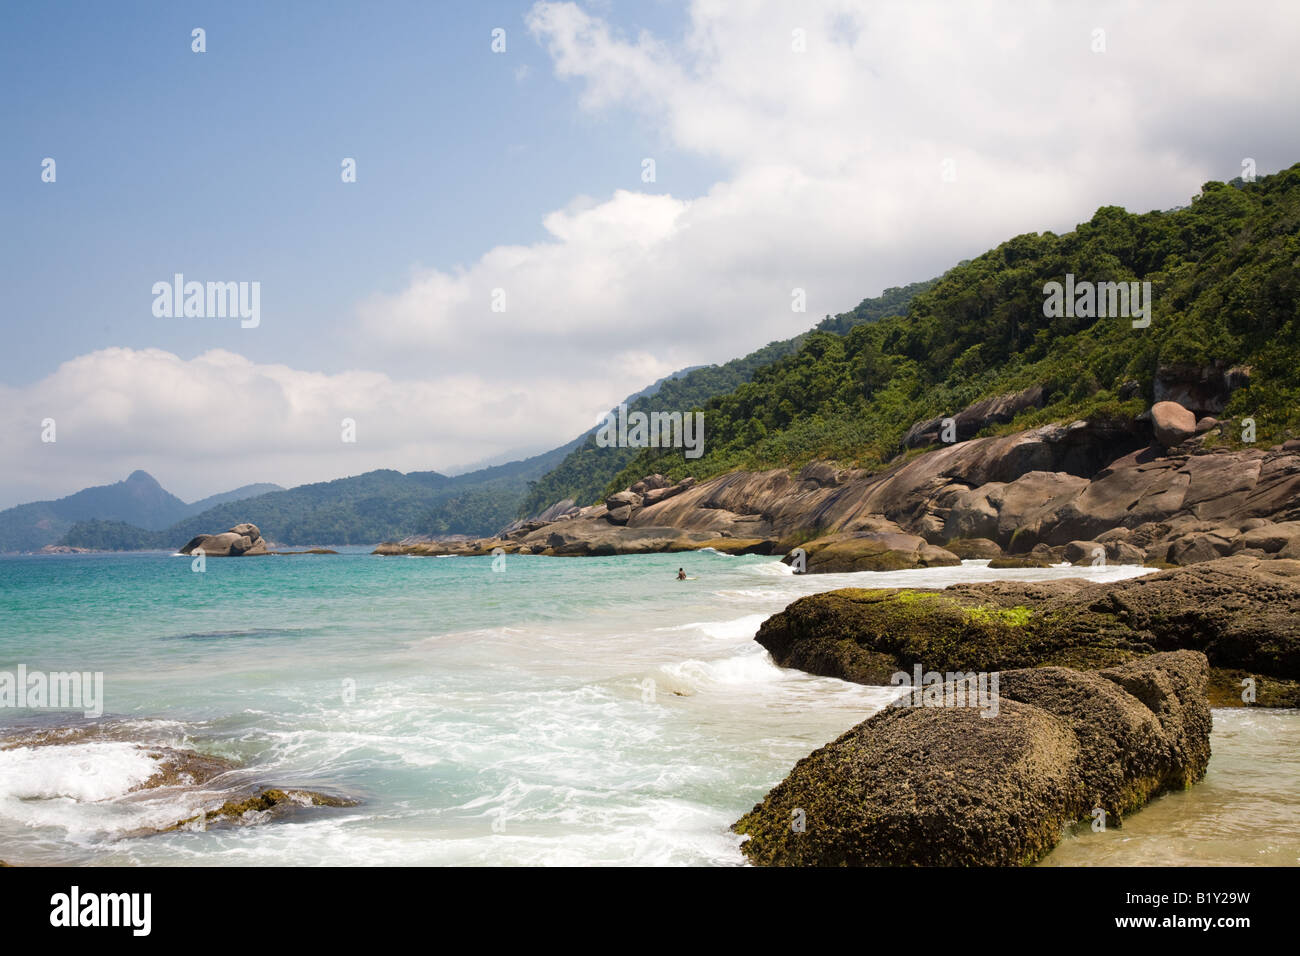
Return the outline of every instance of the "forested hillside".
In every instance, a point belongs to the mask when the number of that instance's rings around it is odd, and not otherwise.
[[[713,397],[727,393],[751,380],[757,371],[795,353],[808,335],[818,332],[842,333],[856,326],[903,313],[914,296],[932,287],[938,280],[932,279],[900,287],[888,288],[881,296],[864,300],[851,312],[826,317],[812,331],[787,340],[772,343],[743,357],[718,365],[701,367],[663,382],[658,390],[628,403],[629,412],[697,409]],[[640,452],[637,448],[597,447],[594,435],[587,435],[556,469],[531,486],[520,510],[520,516],[532,516],[563,499],[573,499],[579,504],[591,503]]]
[[[414,534],[442,535],[491,533],[509,523],[529,482],[554,467],[572,447],[574,443],[536,457],[452,477],[433,472],[402,473],[383,469],[357,476],[301,486],[238,501],[224,503],[156,532],[118,521],[90,520],[75,524],[63,538],[62,544],[106,550],[168,549],[180,547],[197,534],[221,531],[243,522],[254,522],[267,540],[284,545],[331,544],[367,544]]]
[[[1234,392],[1225,414],[1256,419],[1258,442],[1266,445],[1300,432],[1300,169],[1300,164],[1254,183],[1207,183],[1188,208],[1134,215],[1118,207],[1104,207],[1069,234],[1023,234],[948,272],[935,286],[914,296],[906,315],[854,326],[844,336],[821,330],[805,337],[795,352],[753,372],[752,380],[706,402],[705,456],[691,462],[677,450],[644,449],[599,491],[610,492],[652,472],[703,478],[737,468],[797,467],[816,457],[874,468],[898,454],[901,437],[914,422],[953,413],[980,399],[1042,384],[1047,406],[1027,412],[1006,429],[1097,415],[1136,416],[1152,401],[1154,376],[1233,366],[1250,367],[1248,384]],[[1091,282],[1150,280],[1153,303],[1150,327],[1136,329],[1128,318],[1045,317],[1044,283],[1064,280],[1067,273]],[[1138,394],[1121,400],[1121,385],[1138,382]]]

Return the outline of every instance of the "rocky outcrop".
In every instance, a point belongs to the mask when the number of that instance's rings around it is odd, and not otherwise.
[[[754,864],[792,866],[930,866],[1025,865],[1040,859],[1058,843],[1066,826],[1102,811],[1112,826],[1162,792],[1185,788],[1203,777],[1209,758],[1210,711],[1205,697],[1207,670],[1204,655],[1187,651],[1162,654],[1091,674],[1057,666],[1002,672],[996,713],[965,706],[917,706],[911,703],[887,708],[799,762],[788,776],[732,828],[748,837],[741,849]]]
[[[913,589],[843,589],[804,597],[764,622],[756,637],[778,664],[860,683],[885,685],[897,671],[910,672],[916,664],[938,671],[993,671],[1049,664],[1095,670],[1159,652],[1189,649],[1204,653],[1212,666],[1215,706],[1300,706],[1300,562],[1236,556],[1117,582],[1091,583],[1078,579],[1037,582],[1010,581],[955,585],[940,591]],[[1243,681],[1251,680],[1255,700],[1243,701]]]
[[[218,534],[201,534],[195,537],[181,549],[179,553],[188,555],[200,550],[208,557],[258,555],[269,554],[268,548],[257,526],[250,523],[241,523],[226,532]]]
[[[988,398],[965,408],[953,416],[952,441],[967,441],[990,425],[1009,423],[1020,413],[1029,409],[1042,407],[1044,400],[1044,389],[1040,386],[1034,386],[1019,392]],[[939,444],[943,439],[943,415],[913,425],[904,436],[900,443],[904,449]]]
[[[868,571],[888,571],[912,568],[960,565],[961,559],[949,551],[929,544],[921,537],[904,533],[891,522],[881,522],[877,530],[839,533],[814,539],[801,546],[804,553],[804,573],[826,573]],[[795,551],[782,558],[786,564],[796,563]]]
[[[991,542],[1004,555],[1031,557],[1033,566],[1063,561],[1062,550],[1073,542],[1096,543],[1105,547],[1107,563],[1190,564],[1232,554],[1287,556],[1300,553],[1300,536],[1291,531],[1300,520],[1300,441],[1269,448],[1227,448],[1210,442],[1224,425],[1193,435],[1169,450],[1154,442],[1151,421],[1105,421],[1046,425],[1011,434],[962,441],[899,460],[876,474],[815,461],[799,471],[734,472],[700,482],[651,475],[600,504],[516,525],[494,539],[381,547],[380,553],[486,553],[495,548],[530,554],[605,554],[671,550],[707,546],[735,552],[750,551],[785,555],[808,542],[847,534],[865,553],[877,533],[909,535],[956,555],[970,539]],[[884,563],[888,567],[917,566],[923,562],[897,558]],[[980,557],[995,557],[989,545],[980,545]]]
[[[1223,412],[1232,392],[1248,383],[1252,373],[1250,366],[1230,365],[1220,359],[1204,365],[1185,366],[1181,365],[1163,365],[1157,368],[1153,382],[1154,402],[1175,402],[1199,416],[1219,415]]]

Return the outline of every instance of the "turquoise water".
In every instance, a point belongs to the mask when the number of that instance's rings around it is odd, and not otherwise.
[[[956,568],[879,574],[795,577],[774,559],[698,553],[573,559],[510,555],[500,573],[489,558],[383,558],[355,549],[341,555],[208,560],[204,573],[192,572],[190,558],[161,554],[0,557],[0,670],[104,672],[103,737],[61,746],[19,746],[0,751],[0,859],[21,863],[316,864],[739,864],[744,860],[728,827],[805,755],[884,705],[895,693],[777,668],[752,638],[762,620],[802,594],[851,584],[941,586],[960,580],[1088,575],[1103,580],[1142,572],[1129,568],[989,572],[979,561]],[[252,787],[300,787],[355,797],[358,807],[309,810],[280,822],[139,836],[211,808]],[[167,746],[230,757],[239,768],[203,786],[135,789],[159,768],[155,753]],[[77,713],[0,710],[0,736],[88,722]],[[1294,813],[1283,819],[1282,857],[1297,858]],[[1109,846],[1094,859],[1074,846],[1072,862],[1122,862]],[[696,579],[675,581],[678,566]]]

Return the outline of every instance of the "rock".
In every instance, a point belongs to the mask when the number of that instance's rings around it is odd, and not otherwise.
[[[203,814],[180,821],[157,832],[167,832],[181,829],[201,823],[205,828],[216,823],[259,823],[274,818],[280,818],[310,807],[354,807],[360,803],[354,798],[334,796],[310,790],[269,788],[241,799],[228,800],[219,807]]]
[[[612,524],[621,525],[626,525],[631,517],[633,510],[630,505],[624,505],[610,508],[606,516],[606,520]]]
[[[1030,552],[1030,557],[1034,557],[1052,564],[1058,564],[1064,562],[1065,547],[1052,547],[1043,543],[1034,546]]]
[[[803,547],[807,554],[806,573],[831,573],[861,571],[885,571],[909,568],[959,565],[962,560],[952,553],[929,544],[922,538],[897,531],[877,531],[848,533],[826,536],[807,542]],[[789,564],[791,559],[788,554],[783,560]]]
[[[1197,421],[1196,430],[1198,434],[1206,433],[1219,425],[1219,421],[1212,417],[1206,416]]]
[[[1215,671],[1234,671],[1275,683],[1277,694],[1258,696],[1259,706],[1280,706],[1300,684],[1300,562],[1279,559],[1261,560],[1239,555],[1116,582],[1090,583],[1077,579],[1031,582],[1010,581],[955,585],[941,591],[914,589],[844,589],[803,597],[763,623],[755,637],[779,665],[860,683],[885,685],[894,671],[910,672],[915,664],[939,671],[989,671],[1046,665],[1091,669],[1112,666],[1160,651],[1193,650],[1204,653]]]
[[[657,473],[645,477],[632,485],[628,490],[633,494],[644,495],[649,491],[665,489],[672,485],[671,481],[663,475]]]
[[[576,504],[573,499],[564,499],[555,503],[537,516],[537,520],[545,523],[576,511]]]
[[[1010,423],[1018,413],[1043,406],[1044,393],[1041,386],[1034,386],[1020,392],[991,397],[975,403],[963,409],[953,416],[953,430],[956,441],[961,442],[968,440],[990,425]],[[942,416],[913,424],[901,441],[902,448],[920,447],[939,442],[942,437]]]
[[[783,555],[812,538],[885,532],[912,535],[935,547],[960,539],[987,539],[1012,556],[1030,555],[1047,564],[1061,562],[1065,545],[1078,540],[1105,543],[1109,562],[1122,550],[1124,563],[1168,563],[1173,544],[1188,534],[1222,534],[1251,520],[1278,525],[1300,518],[1300,455],[1294,450],[1204,448],[1190,442],[1170,453],[1153,444],[1149,421],[1101,421],[1042,426],[1014,434],[972,439],[900,459],[874,474],[817,461],[795,473],[783,469],[727,473],[699,483],[692,478],[639,495],[628,489],[604,503],[568,512],[572,517],[538,526],[526,521],[500,536],[505,548],[528,546],[535,553],[547,552],[549,536],[563,527],[564,554],[645,553],[653,540],[676,550],[702,540],[744,541],[746,549]],[[1211,560],[1222,551],[1220,542],[1186,540],[1179,545],[1177,560]],[[436,547],[424,541],[404,553],[469,553],[463,544],[447,541]],[[1231,539],[1238,554],[1296,554],[1300,543],[1268,551]],[[1121,535],[1134,550],[1111,548]]]
[[[1167,550],[1165,559],[1169,564],[1184,565],[1213,560],[1230,553],[1233,545],[1232,539],[1238,536],[1234,530],[1226,533],[1202,532],[1192,532],[1181,536],[1174,540]]]
[[[814,461],[807,465],[799,472],[798,476],[802,481],[809,482],[820,488],[827,488],[836,487],[840,482],[840,475],[836,468],[830,463],[825,461]]]
[[[1095,541],[1072,541],[1065,546],[1063,557],[1065,561],[1073,565],[1094,565],[1106,563],[1106,546]]]
[[[740,847],[750,861],[760,865],[851,866],[954,866],[1025,865],[1039,860],[1055,846],[1067,826],[1088,816],[1098,805],[1117,821],[1161,792],[1186,787],[1203,776],[1209,756],[1210,715],[1205,696],[1207,670],[1203,655],[1186,652],[1162,655],[1095,674],[1060,668],[1017,670],[1003,674],[996,716],[972,707],[889,707],[799,762],[782,782],[732,828],[749,837]]]
[[[1041,568],[1051,567],[1053,562],[1049,560],[1027,555],[1018,556],[1003,556],[990,560],[988,567],[995,570],[1008,569]]]
[[[1300,521],[1288,521],[1290,522],[1260,524],[1244,532],[1233,541],[1231,547],[1234,552],[1247,548],[1257,549],[1269,554],[1281,551],[1300,538]]]
[[[1162,401],[1156,403],[1151,410],[1152,425],[1157,441],[1166,448],[1176,447],[1197,433],[1197,421],[1194,414],[1175,401]]]
[[[1252,372],[1249,366],[1230,366],[1225,361],[1217,360],[1205,365],[1162,365],[1157,368],[1153,382],[1153,393],[1155,402],[1173,401],[1199,415],[1217,415],[1223,412],[1232,392],[1249,382]]]
[[[642,494],[629,490],[624,490],[611,495],[605,499],[605,505],[607,509],[611,511],[617,508],[625,507],[638,508],[642,505],[643,499]]]
[[[222,534],[199,534],[179,550],[181,554],[189,555],[201,549],[205,557],[241,556],[246,555],[263,555],[269,553],[267,546],[257,526],[249,523],[242,523]]]
[[[1124,541],[1111,541],[1105,544],[1107,563],[1122,565],[1135,565],[1140,566],[1145,564],[1145,553],[1135,546]]]
[[[972,559],[977,560],[1002,558],[1002,550],[996,542],[986,538],[966,538],[948,541],[944,546],[946,550],[964,560]]]

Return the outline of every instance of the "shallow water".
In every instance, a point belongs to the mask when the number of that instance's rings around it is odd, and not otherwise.
[[[106,735],[72,744],[0,750],[0,858],[21,863],[259,864],[740,864],[739,839],[727,829],[803,756],[883,706],[896,693],[778,668],[752,638],[761,621],[800,595],[842,586],[937,586],[980,579],[1082,576],[1105,580],[1143,573],[1133,568],[989,571],[983,564],[892,573],[795,577],[774,559],[699,553],[574,559],[510,555],[498,574],[488,558],[380,558],[355,549],[342,555],[209,560],[205,573],[192,573],[190,559],[163,554],[0,557],[0,669],[104,671]],[[1048,863],[1298,862],[1296,809],[1300,714],[1216,712],[1213,763],[1206,784],[1158,802],[1114,832],[1070,836]],[[307,788],[359,797],[360,807],[310,811],[275,824],[135,835],[191,816],[253,785]],[[132,791],[157,770],[162,747],[193,748],[236,761],[238,768],[199,788]],[[78,714],[0,710],[0,735],[85,722]],[[697,580],[675,581],[678,566]]]

